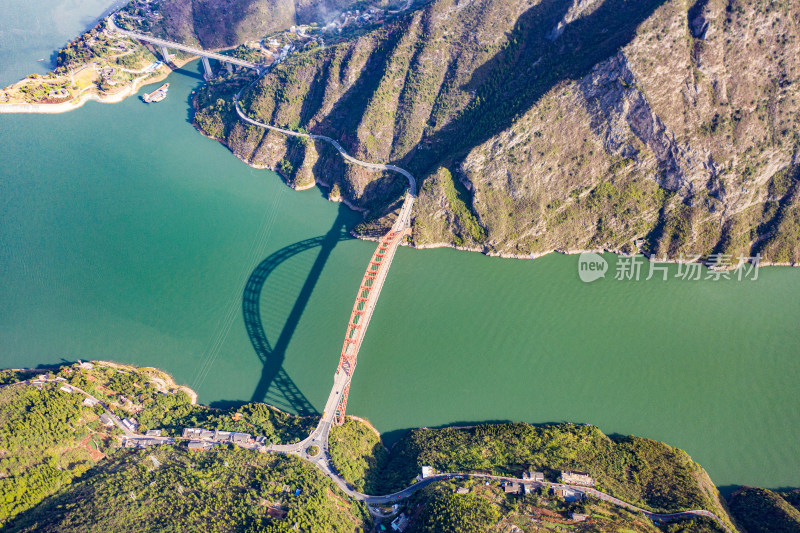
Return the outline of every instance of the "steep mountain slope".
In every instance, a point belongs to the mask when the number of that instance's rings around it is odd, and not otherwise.
[[[358,158],[407,166],[422,182],[412,239],[419,245],[456,244],[496,254],[530,255],[557,249],[605,248],[631,251],[636,242],[659,256],[719,252],[749,255],[761,252],[769,261],[800,261],[800,215],[796,188],[800,172],[800,124],[797,80],[800,73],[800,7],[795,2],[758,0],[531,0],[437,0],[422,8],[344,44],[294,55],[263,78],[242,99],[247,112],[258,120],[333,136]],[[283,136],[268,134],[270,150],[264,151],[264,133],[232,122],[220,138],[242,159],[275,168],[286,152]],[[375,199],[365,192],[376,175],[348,172],[338,165],[315,174],[326,182],[340,185],[344,198],[356,204]]]

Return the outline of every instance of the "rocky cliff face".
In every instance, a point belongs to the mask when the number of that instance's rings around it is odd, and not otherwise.
[[[273,70],[243,96],[247,112],[263,121],[333,136],[359,159],[394,163],[410,169],[422,183],[412,237],[418,245],[447,243],[499,254],[528,255],[559,249],[645,250],[661,257],[718,253],[749,256],[758,253],[773,262],[800,262],[800,215],[797,190],[800,179],[800,5],[793,1],[743,0],[532,0],[438,0],[344,44],[296,55]],[[383,197],[372,196],[370,184],[393,179],[332,167],[302,175],[309,184],[315,175],[340,186],[344,198],[356,205],[370,202],[375,217],[400,185],[374,187]],[[239,124],[221,137],[246,160],[256,160],[239,140]],[[276,138],[274,142],[291,148],[292,141]],[[277,166],[274,156],[265,165]]]

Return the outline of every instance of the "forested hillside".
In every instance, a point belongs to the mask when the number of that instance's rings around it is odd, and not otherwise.
[[[455,244],[495,254],[529,255],[556,249],[602,248],[632,251],[638,246],[662,257],[716,252],[748,256],[760,253],[770,262],[800,261],[800,214],[796,184],[800,181],[800,4],[786,0],[531,0],[437,0],[345,43],[295,54],[278,66],[242,96],[245,110],[257,120],[335,137],[354,156],[368,161],[391,162],[411,170],[420,180],[421,192],[415,215],[413,240],[417,245]],[[275,168],[297,149],[285,137],[242,125],[233,116],[224,132],[215,135],[246,161]],[[361,206],[387,191],[372,184],[387,177],[321,164],[315,177],[340,188],[344,199]],[[310,147],[316,159],[322,142]]]
[[[235,448],[196,452],[176,447],[159,447],[148,451],[128,451],[119,454],[88,473],[81,480],[17,519],[7,531],[14,532],[56,532],[73,531],[105,533],[135,530],[143,532],[229,532],[258,531],[266,533],[301,531],[312,533],[340,533],[361,531],[368,517],[366,507],[349,499],[313,466],[291,457],[260,454]]]
[[[528,424],[491,424],[462,429],[453,428],[412,430],[395,445],[387,458],[368,429],[351,419],[345,426],[334,428],[331,439],[331,453],[338,470],[355,486],[366,485],[382,493],[390,493],[406,486],[419,474],[421,466],[428,465],[441,472],[476,472],[521,477],[523,471],[536,470],[545,472],[551,481],[557,480],[561,469],[574,469],[588,472],[598,482],[598,488],[628,502],[656,512],[670,512],[693,509],[707,509],[722,517],[727,516],[719,494],[705,471],[682,450],[652,440],[634,437],[609,438],[596,427],[567,424],[548,426],[536,426]]]
[[[788,500],[798,500],[799,492],[785,493],[777,493],[767,489],[748,487],[735,492],[729,499],[729,504],[732,515],[738,520],[748,533],[786,533],[800,531],[800,510],[792,506]]]
[[[21,512],[31,508],[88,470],[104,457],[113,442],[110,434],[99,425],[97,410],[82,405],[83,397],[67,393],[52,384],[38,388],[21,384],[5,386],[0,390],[0,527]]]
[[[223,410],[192,404],[193,391],[176,385],[170,376],[154,368],[138,368],[106,362],[93,362],[32,371],[0,371],[0,528],[15,532],[124,532],[133,527],[143,531],[264,531],[357,532],[373,527],[366,507],[345,495],[320,470],[300,459],[221,445],[209,451],[191,451],[183,443],[158,445],[141,450],[120,447],[120,430],[103,426],[97,419],[102,407],[84,405],[84,395],[68,386],[88,390],[121,416],[136,416],[140,430],[159,428],[176,436],[185,425],[265,434],[280,443],[307,431],[310,420],[281,413],[264,404],[248,404]],[[523,471],[541,470],[548,481],[557,481],[563,468],[585,470],[595,479],[598,488],[628,502],[658,512],[706,508],[746,532],[797,530],[800,492],[745,488],[730,497],[731,515],[705,471],[681,450],[649,439],[605,436],[597,427],[582,425],[485,424],[473,427],[411,430],[388,452],[376,431],[363,421],[348,417],[346,424],[331,431],[330,450],[334,468],[354,487],[370,493],[389,493],[410,486],[424,464],[442,472],[488,473],[520,478]],[[506,493],[499,482],[474,478],[444,480],[428,486],[400,504],[400,511],[412,517],[411,531],[510,531],[562,531],[565,527],[580,532],[612,531],[690,533],[722,531],[715,521],[698,516],[671,524],[656,524],[641,515],[595,498],[572,502],[542,487],[528,494]],[[41,371],[51,381],[33,380]],[[575,519],[573,513],[586,514],[588,520]]]

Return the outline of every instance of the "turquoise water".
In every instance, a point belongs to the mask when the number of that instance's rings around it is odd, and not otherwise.
[[[79,359],[107,359],[161,367],[197,390],[203,403],[260,399],[290,410],[321,409],[327,397],[353,298],[374,244],[349,239],[342,231],[359,221],[353,212],[325,200],[319,190],[292,192],[271,172],[248,168],[218,144],[197,134],[189,122],[188,95],[200,82],[195,65],[170,77],[170,97],[150,107],[135,98],[113,106],[91,102],[76,112],[53,116],[0,115],[0,276],[0,366],[25,366]],[[584,285],[577,277],[577,257],[553,255],[534,261],[508,260],[449,250],[399,250],[362,348],[348,412],[369,418],[391,440],[408,427],[499,420],[592,422],[606,432],[652,437],[686,449],[720,485],[747,484],[774,487],[800,485],[797,442],[800,436],[799,271],[786,268],[761,269],[757,282],[615,281],[611,278]],[[20,51],[9,73],[32,60]]]
[[[30,74],[44,74],[54,66],[54,52],[90,27],[111,7],[127,3],[123,0],[3,0],[0,21],[0,88]]]

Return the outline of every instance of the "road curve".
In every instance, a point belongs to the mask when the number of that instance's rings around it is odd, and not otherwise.
[[[373,505],[380,505],[407,498],[417,491],[437,481],[456,479],[478,478],[502,482],[521,482],[519,478],[470,473],[440,473],[421,480],[398,492],[383,496],[369,495],[356,491],[333,469],[327,449],[327,439],[323,442],[315,441],[313,434],[299,444],[271,446],[267,449],[273,453],[297,455],[314,464],[336,483],[340,489],[354,499]],[[728,533],[734,533],[719,517],[709,511],[701,509],[670,513],[654,513],[633,505],[593,488],[545,482],[540,484],[552,488],[570,488],[635,512],[640,512],[652,519],[667,521],[696,516],[703,516],[713,519]],[[114,413],[109,410],[107,405],[86,391],[67,382],[61,382],[74,391],[94,400],[102,407],[116,425],[129,437],[141,438],[143,437],[128,430]],[[320,453],[312,457],[307,454],[307,447],[315,444],[320,445]],[[61,380],[46,378],[40,382],[50,382],[58,384]],[[166,437],[149,437],[166,443],[170,439]],[[32,380],[25,380],[14,385],[32,385]],[[326,438],[329,425],[324,432]],[[319,426],[314,433],[319,431]]]
[[[417,185],[416,180],[412,174],[406,170],[391,164],[372,163],[359,160],[349,155],[339,143],[332,138],[323,135],[302,133],[266,124],[255,120],[246,115],[241,108],[239,98],[239,93],[234,98],[235,105],[238,116],[244,121],[252,125],[263,128],[279,132],[285,135],[298,137],[302,137],[325,141],[333,145],[345,160],[368,169],[378,171],[394,171],[406,177],[409,183],[409,189],[410,197],[415,197],[417,192]]]
[[[293,445],[274,445],[267,448],[270,452],[296,455],[312,463],[322,470],[324,474],[334,481],[341,490],[354,499],[372,505],[380,505],[407,498],[417,491],[437,481],[452,479],[482,478],[502,482],[521,482],[519,478],[468,473],[442,473],[423,479],[396,493],[381,496],[364,494],[353,489],[334,469],[328,450],[328,434],[331,426],[326,405],[326,412],[317,427],[307,439]],[[410,225],[410,214],[417,191],[416,179],[407,171],[394,165],[364,162],[350,156],[336,140],[322,135],[302,133],[266,124],[255,120],[246,115],[241,108],[239,100],[241,92],[236,94],[234,99],[236,111],[241,120],[252,125],[284,134],[289,136],[304,137],[327,142],[334,146],[345,160],[372,170],[387,171],[395,171],[406,177],[409,182],[409,193],[406,197],[393,230],[401,231]],[[655,520],[669,521],[697,516],[705,516],[715,520],[727,533],[734,533],[723,520],[709,511],[700,509],[671,513],[654,513],[618,499],[594,488],[545,482],[541,485],[558,488],[569,488],[635,512],[640,512],[649,518]],[[318,445],[321,451],[315,456],[309,456],[307,450],[310,445]],[[337,385],[335,377],[334,390],[343,388],[341,384]]]

